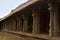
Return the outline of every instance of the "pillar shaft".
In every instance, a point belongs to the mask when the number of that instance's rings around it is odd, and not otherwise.
[[[10,28],[11,26],[11,31],[16,31],[16,20],[13,16],[13,18],[11,18],[11,23],[10,26],[11,24]]]
[[[9,27],[9,31],[11,29],[10,24],[10,18],[8,21]]]
[[[22,16],[22,15],[18,16],[17,17],[17,29],[18,31],[22,31],[22,18],[21,20]]]
[[[53,36],[59,36],[59,18],[57,8],[56,4],[52,4],[51,2],[49,3],[48,4],[50,12],[50,29],[49,33],[51,34],[48,35]]]
[[[11,31],[14,31],[15,30],[14,26],[15,28],[15,20],[12,19],[11,22]]]
[[[24,18],[23,29],[24,32],[28,32],[28,16],[25,16],[24,14]]]
[[[32,13],[33,19],[33,33],[37,34],[38,33],[40,32],[39,28],[40,30],[40,17],[38,13],[33,10],[33,15]]]
[[[11,32],[12,27],[11,26],[11,21],[12,21],[10,17],[9,22],[9,28]]]

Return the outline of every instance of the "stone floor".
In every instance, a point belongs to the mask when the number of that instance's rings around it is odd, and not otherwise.
[[[24,40],[22,39],[18,36],[7,33],[3,32],[0,32],[0,40]]]
[[[16,34],[18,35],[14,34],[13,34],[5,32],[0,32],[0,40],[41,40],[39,39],[34,39],[29,37],[25,37],[21,35]],[[60,40],[60,37],[52,37],[54,38],[50,38],[49,40]]]
[[[13,34],[5,32],[0,32],[0,40],[42,40],[44,39],[40,39],[28,37],[22,36],[24,35]]]

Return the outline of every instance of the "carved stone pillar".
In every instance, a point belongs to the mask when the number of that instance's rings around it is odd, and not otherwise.
[[[16,31],[17,31],[17,23],[16,19],[13,19],[14,23],[13,21],[14,26],[13,24],[13,30]]]
[[[11,18],[11,23],[10,26],[11,24],[10,28],[11,26],[11,31],[16,31],[16,20],[13,16],[13,18]]]
[[[10,18],[8,21],[9,28],[9,32],[11,28],[10,25]]]
[[[6,27],[8,31],[9,29],[8,23],[9,25],[8,20],[6,20]]]
[[[50,13],[50,26],[49,35],[52,36],[59,36],[59,32],[60,34],[59,29],[59,15],[57,10],[57,6],[56,3],[51,3],[51,0],[48,4]]]
[[[17,31],[22,31],[22,18],[21,20],[22,16],[23,15],[18,15],[17,18]]]
[[[9,28],[11,32],[11,17],[9,20]]]
[[[31,31],[35,34],[39,33],[40,32],[39,28],[40,30],[40,17],[39,13],[33,10],[33,15],[32,13],[33,19],[33,31]]]
[[[24,14],[24,19],[23,26],[23,30],[24,32],[28,32],[28,16],[25,16]]]
[[[3,31],[5,29],[4,24],[4,22],[2,22],[1,25],[3,27]]]

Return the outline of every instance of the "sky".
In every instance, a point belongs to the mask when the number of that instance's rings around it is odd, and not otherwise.
[[[2,18],[9,14],[11,11],[12,10],[19,6],[20,5],[21,5],[29,0],[0,0],[0,18]]]

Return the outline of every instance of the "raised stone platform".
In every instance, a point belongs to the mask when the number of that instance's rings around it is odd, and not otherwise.
[[[28,33],[20,32],[8,31],[3,31],[14,35],[17,35],[21,37],[22,39],[25,38],[27,40],[48,40],[48,36],[47,35],[39,34]]]

